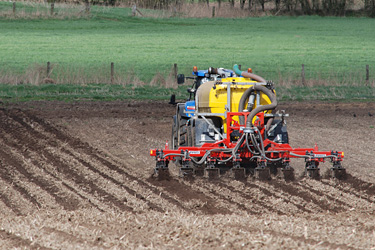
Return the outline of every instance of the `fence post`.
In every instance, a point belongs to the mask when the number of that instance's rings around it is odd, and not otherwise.
[[[175,80],[177,80],[178,68],[177,63],[175,63],[174,66],[174,76]]]
[[[215,6],[213,6],[212,9],[212,18],[216,17],[215,16]]]
[[[368,83],[369,79],[369,65],[366,65],[366,80]]]
[[[54,3],[51,3],[51,7],[50,14],[52,17],[54,13]]]
[[[89,14],[90,12],[90,4],[87,0],[86,5],[86,14]]]
[[[111,62],[111,84],[115,83],[114,82],[114,64],[115,63]]]
[[[13,2],[13,14],[17,13],[16,12],[16,2]]]
[[[306,65],[302,64],[302,70],[301,74],[302,80],[302,85],[305,85],[305,71],[304,66]]]
[[[239,70],[241,70],[241,64],[238,65]]]
[[[50,63],[48,60],[47,65],[47,78],[50,78],[51,66],[50,68]]]

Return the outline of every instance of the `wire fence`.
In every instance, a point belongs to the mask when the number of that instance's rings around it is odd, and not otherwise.
[[[178,74],[180,73],[190,76],[193,66],[189,65],[177,64],[166,65],[157,68],[165,70],[152,72],[149,68],[141,69],[132,68],[120,63],[109,62],[94,66],[84,66],[70,65],[65,63],[51,62],[42,63],[35,63],[24,69],[21,68],[13,69],[6,63],[0,63],[0,84],[31,84],[38,85],[47,83],[58,84],[88,84],[92,83],[103,84],[117,84],[126,85],[131,84],[136,86],[149,85],[159,85],[167,87],[174,87]],[[301,64],[288,71],[270,70],[259,70],[254,73],[285,86],[290,85],[312,86],[319,85],[373,85],[375,80],[370,71],[370,65],[365,65],[354,68],[357,70],[333,70],[310,68],[309,65]],[[248,70],[243,67],[242,70]]]

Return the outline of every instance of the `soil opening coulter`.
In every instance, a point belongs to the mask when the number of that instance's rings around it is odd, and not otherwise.
[[[307,177],[319,179],[320,175],[319,163],[329,160],[332,164],[330,171],[332,178],[342,179],[346,178],[346,172],[341,163],[345,154],[340,151],[320,151],[316,145],[312,148],[294,148],[289,145],[288,134],[285,119],[288,115],[283,112],[275,111],[277,106],[276,94],[273,83],[253,73],[250,68],[246,71],[241,71],[238,66],[234,65],[233,70],[218,68],[210,68],[206,70],[199,70],[194,66],[193,71],[194,77],[187,77],[178,74],[178,84],[184,83],[186,78],[194,79],[194,85],[187,90],[191,97],[184,103],[175,103],[175,97],[171,97],[171,104],[176,105],[176,113],[173,117],[173,123],[170,143],[167,142],[164,149],[150,149],[150,155],[155,157],[156,161],[155,174],[160,180],[169,177],[168,165],[172,160],[180,169],[180,177],[191,177],[195,175],[205,176],[209,178],[217,178],[223,174],[228,174],[237,179],[243,179],[250,175],[260,179],[270,179],[272,175],[290,180],[294,180],[294,169],[289,165],[291,158],[303,158],[305,162],[305,173]]]

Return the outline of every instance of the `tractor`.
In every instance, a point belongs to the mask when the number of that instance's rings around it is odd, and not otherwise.
[[[204,176],[210,179],[216,179],[222,175],[228,174],[236,179],[246,179],[249,175],[259,179],[269,179],[273,176],[278,176],[287,180],[294,180],[294,169],[289,165],[291,158],[303,158],[305,162],[304,173],[308,178],[320,179],[320,172],[319,163],[329,160],[332,164],[331,171],[332,178],[341,179],[346,178],[346,172],[341,163],[345,154],[341,151],[319,151],[318,147],[308,148],[292,148],[289,143],[286,121],[287,113],[276,111],[277,101],[274,83],[254,74],[250,68],[246,71],[241,71],[239,65],[234,65],[233,70],[221,68],[209,68],[205,70],[199,70],[194,66],[193,71],[193,77],[178,75],[177,80],[178,84],[183,84],[186,78],[194,79],[193,87],[188,88],[189,98],[185,103],[176,103],[173,95],[170,103],[176,105],[176,113],[173,117],[171,137],[170,143],[166,143],[164,149],[150,149],[150,155],[155,157],[157,163],[153,173],[161,180],[169,176],[169,163],[174,162],[179,168],[179,176],[188,178],[196,176]]]

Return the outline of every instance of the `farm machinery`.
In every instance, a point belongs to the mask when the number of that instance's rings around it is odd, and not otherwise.
[[[273,83],[253,73],[251,69],[242,72],[238,65],[234,65],[233,70],[221,68],[210,68],[206,70],[199,70],[194,66],[193,71],[194,77],[187,77],[178,74],[177,80],[179,84],[184,83],[186,78],[195,79],[192,88],[187,89],[190,96],[189,100],[184,103],[175,103],[174,98],[171,98],[171,103],[176,105],[176,113],[173,117],[171,140],[165,144],[164,149],[150,149],[150,155],[155,157],[156,161],[155,174],[160,180],[169,177],[169,163],[174,162],[179,168],[180,177],[188,177],[199,175],[214,179],[224,174],[228,174],[236,179],[243,179],[250,175],[260,179],[270,179],[272,175],[289,180],[294,180],[294,170],[290,165],[290,159],[295,158],[303,158],[305,162],[305,175],[310,178],[320,179],[320,172],[319,163],[329,160],[332,164],[330,171],[332,178],[343,179],[346,175],[346,171],[341,164],[345,154],[340,151],[320,151],[317,146],[310,148],[292,148],[289,144],[288,134],[285,119],[288,115],[283,112],[276,111],[277,104],[276,93]]]

